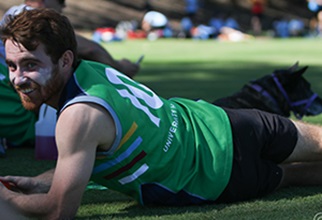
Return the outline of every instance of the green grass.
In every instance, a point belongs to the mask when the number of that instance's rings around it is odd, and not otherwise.
[[[313,90],[322,96],[322,64],[321,59],[322,39],[302,39],[274,40],[264,39],[235,43],[213,41],[171,40],[160,40],[152,42],[146,41],[127,41],[116,43],[104,44],[114,57],[119,58],[126,57],[134,61],[142,54],[145,55],[140,72],[135,79],[152,88],[156,92],[166,98],[176,96],[191,98],[202,98],[209,101],[234,93],[249,81],[270,73],[275,69],[289,67],[298,60],[301,66],[310,65],[305,77],[311,82]],[[284,189],[263,198],[237,204],[171,208],[167,207],[151,208],[142,207],[130,198],[109,190],[102,191],[96,190],[85,191],[82,204],[77,215],[77,219],[201,219],[268,219],[313,219],[316,214],[322,212],[321,202],[322,198],[322,187],[307,187],[305,188],[292,188]],[[34,175],[53,166],[55,162],[35,161],[32,149],[10,149],[8,153],[8,157],[1,160],[1,170],[0,175],[12,174],[17,175]],[[322,123],[322,116],[304,118],[304,120],[316,123]]]
[[[141,70],[135,79],[147,85],[160,95],[167,98],[175,96],[191,98],[202,98],[208,101],[211,101],[217,98],[230,95],[240,89],[243,85],[251,80],[270,73],[275,69],[289,67],[299,60],[300,66],[309,66],[305,76],[311,83],[313,90],[322,96],[322,64],[321,60],[322,48],[322,39],[307,39],[297,38],[295,39],[259,39],[242,42],[227,42],[211,41],[177,40],[139,41],[126,41],[119,43],[104,44],[105,48],[111,52],[116,58],[121,58],[126,57],[134,61],[142,54],[146,55],[141,66]],[[317,117],[313,118],[308,118],[309,121],[317,121]]]

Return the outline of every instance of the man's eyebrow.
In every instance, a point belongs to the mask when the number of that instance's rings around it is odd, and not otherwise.
[[[29,62],[31,61],[36,62],[40,62],[40,60],[36,58],[32,57],[26,57],[24,58],[20,59],[22,60],[18,60],[18,63]],[[8,59],[6,59],[6,63],[8,64],[9,63],[14,63],[12,60]]]

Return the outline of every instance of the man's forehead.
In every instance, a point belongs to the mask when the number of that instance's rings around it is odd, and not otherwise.
[[[28,50],[21,44],[17,42],[10,39],[8,39],[7,41],[6,39],[5,45],[5,49],[6,53],[17,52],[27,52]]]
[[[5,48],[6,58],[7,61],[12,61],[16,60],[17,61],[23,59],[29,58],[33,59],[37,57],[37,59],[47,59],[46,56],[47,56],[45,52],[44,47],[42,44],[39,44],[36,49],[37,50],[30,51],[28,50],[21,44],[11,40],[7,40],[5,44]]]

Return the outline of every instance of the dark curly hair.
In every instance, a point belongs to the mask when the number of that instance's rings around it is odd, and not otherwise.
[[[0,36],[4,43],[9,39],[24,46],[27,50],[32,51],[36,50],[36,49],[40,43],[44,44],[46,52],[51,58],[53,63],[57,64],[58,61],[65,51],[70,50],[73,52],[74,56],[73,67],[75,68],[77,64],[77,44],[73,28],[67,17],[60,14],[51,9],[35,9],[31,10],[26,10],[14,17],[10,17],[0,29]]]

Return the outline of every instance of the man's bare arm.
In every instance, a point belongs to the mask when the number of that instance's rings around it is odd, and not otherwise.
[[[50,190],[46,193],[40,193],[28,195],[14,192],[7,190],[4,186],[0,184],[0,196],[7,202],[11,204],[22,213],[27,216],[49,219],[73,218],[76,214],[78,208],[80,204],[82,196],[91,174],[94,164],[97,146],[109,147],[113,141],[115,136],[115,130],[113,121],[107,112],[96,105],[82,103],[72,105],[63,111],[57,123],[56,132],[57,143],[59,155],[56,168],[54,173]],[[50,174],[49,173],[38,176],[38,180],[43,179],[47,181]]]

